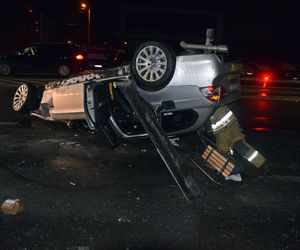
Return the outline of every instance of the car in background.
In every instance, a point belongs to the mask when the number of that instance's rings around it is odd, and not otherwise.
[[[84,65],[84,69],[90,70],[105,69],[113,66],[112,61],[112,59],[113,55],[111,50],[106,48],[100,47],[83,47],[82,50],[85,54],[86,56]]]
[[[290,63],[281,61],[282,62],[274,62],[272,63],[256,61],[246,61],[248,60],[242,62],[243,68],[241,76],[241,84],[250,85],[256,85],[265,87],[269,85],[276,86],[285,84],[286,86],[294,83],[300,80],[300,68],[295,64]]]
[[[27,73],[34,74],[56,74],[63,77],[69,76],[72,73],[77,73],[84,68],[86,59],[86,54],[76,46],[72,44],[64,43],[33,43],[20,50],[3,57],[4,58],[0,58],[0,75],[21,74]]]

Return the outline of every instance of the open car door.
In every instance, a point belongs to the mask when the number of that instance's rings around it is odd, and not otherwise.
[[[200,190],[192,177],[185,169],[185,164],[170,141],[168,137],[157,120],[157,118],[150,104],[140,96],[136,88],[136,84],[134,80],[130,79],[131,80],[120,80],[116,81],[118,87],[136,114],[139,121],[142,125],[148,136],[156,148],[159,154],[175,181],[187,200],[193,199],[198,195]],[[87,86],[85,86],[85,107],[87,115],[87,121],[92,124],[92,125],[100,136],[104,136],[113,146],[117,146],[120,140],[120,136],[114,129],[110,122],[111,113],[109,87],[108,82],[95,81]],[[88,93],[92,91],[94,94]]]

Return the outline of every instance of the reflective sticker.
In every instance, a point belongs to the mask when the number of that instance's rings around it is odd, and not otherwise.
[[[255,151],[249,156],[245,158],[250,162],[252,162],[258,154],[258,151]]]
[[[227,126],[234,118],[232,111],[230,111],[218,121],[214,124],[212,124],[212,128],[214,132],[216,132],[221,129]]]

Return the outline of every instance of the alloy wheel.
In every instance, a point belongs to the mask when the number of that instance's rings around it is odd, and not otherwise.
[[[20,111],[24,105],[27,99],[28,95],[28,86],[24,84],[17,89],[17,90],[14,96],[13,101],[13,109],[16,111]]]
[[[167,71],[167,67],[168,63],[167,58],[165,54],[159,47],[153,46],[146,46],[146,47],[142,49],[139,53],[136,58],[136,64],[135,64],[138,75],[144,80],[148,82],[154,82],[162,78],[166,71]]]
[[[0,64],[0,74],[5,75],[9,75],[11,72],[11,67],[9,65],[5,64]]]

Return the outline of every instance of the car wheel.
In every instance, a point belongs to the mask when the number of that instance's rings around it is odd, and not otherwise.
[[[170,48],[163,44],[159,42],[152,41],[143,44],[135,51],[132,64],[131,65],[131,69],[133,76],[137,82],[137,85],[141,88],[147,91],[155,91],[159,90],[163,88],[168,84],[172,77],[175,69],[176,59],[174,52]]]
[[[67,65],[64,64],[59,66],[57,71],[60,76],[65,77],[70,75],[71,71],[70,67]]]
[[[21,84],[23,85],[19,86],[15,93],[12,106],[13,106],[13,110],[19,112],[23,113],[27,113],[30,111],[38,109],[40,104],[40,99],[39,97],[37,88],[35,86],[27,84]]]
[[[10,66],[6,64],[0,64],[0,74],[3,75],[9,75],[11,72],[11,66]]]

